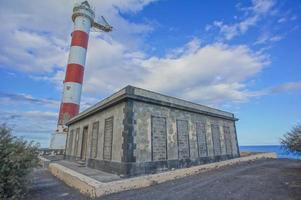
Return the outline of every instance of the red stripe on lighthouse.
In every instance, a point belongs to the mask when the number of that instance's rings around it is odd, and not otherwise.
[[[87,33],[83,31],[82,31],[77,30],[72,33],[72,37],[71,46],[79,46],[84,48],[87,49],[88,41],[88,37],[89,37]]]
[[[79,113],[79,105],[71,103],[61,103],[59,117],[59,122],[57,123],[62,124],[64,125],[69,119],[70,119],[75,116]]]
[[[84,67],[78,64],[69,64],[68,63],[67,68],[66,74],[64,82],[76,82],[82,84],[83,80],[84,71]]]

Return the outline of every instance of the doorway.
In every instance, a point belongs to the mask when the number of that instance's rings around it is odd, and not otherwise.
[[[87,141],[88,133],[88,126],[87,126],[83,128],[82,142],[81,155],[81,160],[86,160],[87,144],[88,139]]]

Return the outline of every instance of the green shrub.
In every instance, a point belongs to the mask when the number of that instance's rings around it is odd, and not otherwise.
[[[32,142],[28,142],[22,138],[18,138],[12,135],[12,130],[4,124],[0,124],[0,199],[20,199],[25,194],[29,180],[28,176],[31,171],[33,167],[37,166],[38,162],[38,145]]]
[[[296,154],[301,154],[301,124],[294,126],[290,131],[285,134],[281,140],[281,143],[282,147],[288,151],[292,152]]]

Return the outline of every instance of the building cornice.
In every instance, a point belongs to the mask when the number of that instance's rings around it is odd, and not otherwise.
[[[209,107],[187,101],[180,99],[164,95],[132,86],[127,86],[109,97],[103,100],[91,107],[80,113],[76,116],[69,120],[66,124],[67,126],[80,120],[85,118],[90,115],[106,109],[122,102],[127,102],[125,101],[131,100],[162,106],[195,113],[202,114],[208,116],[220,118],[233,121],[237,121],[238,119],[234,117],[234,114]]]

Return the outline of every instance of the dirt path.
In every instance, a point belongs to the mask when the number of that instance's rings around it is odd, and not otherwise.
[[[193,176],[152,186],[147,188],[123,192],[103,197],[98,198],[98,200],[128,199],[135,200],[156,200],[171,199],[175,200],[214,199],[253,199],[274,199],[284,200],[295,199],[301,199],[301,161],[297,161],[285,159],[270,159],[266,160],[260,160],[223,168]],[[38,179],[42,181],[44,177],[53,183],[41,189],[33,189],[28,199],[87,199],[76,191],[66,186],[61,182],[57,180],[45,171],[36,177],[43,176]]]

